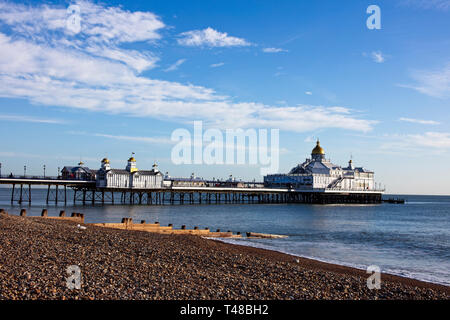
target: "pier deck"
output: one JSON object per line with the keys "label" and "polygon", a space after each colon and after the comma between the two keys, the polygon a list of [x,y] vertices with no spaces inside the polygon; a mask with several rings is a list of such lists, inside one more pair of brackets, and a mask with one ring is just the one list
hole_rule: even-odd
{"label": "pier deck", "polygon": [[[67,204],[70,199],[73,203],[92,204],[145,204],[149,205],[174,204],[195,204],[236,203],[307,203],[320,204],[343,203],[381,203],[383,190],[345,190],[332,188],[322,189],[263,188],[257,187],[181,187],[175,186],[150,189],[122,188],[98,188],[95,181],[73,180],[63,180],[56,177],[0,177],[0,184],[12,186],[11,203],[26,203],[31,204],[31,186],[47,186],[46,203],[62,203]],[[67,187],[73,190],[72,200],[68,196]]]}

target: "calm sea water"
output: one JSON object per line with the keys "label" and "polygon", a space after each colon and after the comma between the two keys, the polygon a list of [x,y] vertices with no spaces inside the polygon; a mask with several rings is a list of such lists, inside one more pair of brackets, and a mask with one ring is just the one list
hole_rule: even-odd
{"label": "calm sea water", "polygon": [[[119,222],[122,217],[131,217],[136,221],[144,219],[148,222],[159,221],[163,226],[172,222],[177,229],[183,224],[190,228],[196,226],[244,233],[248,231],[289,235],[287,239],[225,240],[228,242],[265,248],[328,262],[365,269],[370,265],[377,265],[385,272],[437,283],[450,285],[450,196],[416,196],[404,195],[407,204],[353,205],[251,204],[187,205],[134,205],[75,206],[71,204],[64,208],[69,214],[73,211],[85,213],[85,222]],[[47,208],[50,215],[57,215],[63,206],[45,205],[46,189],[32,189],[33,202],[31,207],[26,206],[29,215],[40,215],[42,208]],[[10,206],[11,189],[0,188],[0,207],[18,215],[21,205]]]}

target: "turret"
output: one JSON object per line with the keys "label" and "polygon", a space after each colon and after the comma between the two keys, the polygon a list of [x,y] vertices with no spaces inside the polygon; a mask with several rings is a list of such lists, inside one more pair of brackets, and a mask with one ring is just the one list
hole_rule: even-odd
{"label": "turret", "polygon": [[354,170],[354,166],[353,165],[352,160],[349,160],[349,162],[348,169],[353,170]]}
{"label": "turret", "polygon": [[320,146],[320,141],[318,140],[317,139],[316,146],[312,151],[311,155],[312,159],[316,161],[320,161],[325,160],[325,153],[324,149]]}
{"label": "turret", "polygon": [[101,162],[101,169],[103,169],[105,171],[109,171],[111,169],[110,166],[110,162],[107,158],[103,158]]}
{"label": "turret", "polygon": [[133,156],[128,159],[128,163],[126,169],[129,172],[135,172],[139,170],[136,167],[136,161],[134,157]]}

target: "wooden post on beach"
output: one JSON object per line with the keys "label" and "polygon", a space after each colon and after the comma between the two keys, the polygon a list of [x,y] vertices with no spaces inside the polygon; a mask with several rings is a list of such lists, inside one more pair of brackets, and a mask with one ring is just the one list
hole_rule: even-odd
{"label": "wooden post on beach", "polygon": [[59,214],[59,217],[65,217],[65,211],[63,210],[61,210]]}
{"label": "wooden post on beach", "polygon": [[25,209],[21,209],[20,214],[20,216],[25,217],[27,214],[27,210]]}
{"label": "wooden post on beach", "polygon": [[41,213],[42,218],[43,217],[47,217],[48,216],[48,212],[47,209],[43,209]]}

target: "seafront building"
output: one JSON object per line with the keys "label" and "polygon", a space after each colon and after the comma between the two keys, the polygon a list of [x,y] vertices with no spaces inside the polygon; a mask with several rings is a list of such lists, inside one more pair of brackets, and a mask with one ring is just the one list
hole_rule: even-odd
{"label": "seafront building", "polygon": [[334,164],[328,159],[326,159],[324,150],[320,145],[319,139],[311,153],[311,157],[296,166],[287,174],[271,174],[264,177],[264,184],[266,187],[279,188],[290,188],[298,190],[325,191],[347,191],[372,192],[376,190],[376,184],[374,180],[374,172],[361,167],[354,167],[352,160],[349,161],[348,166],[344,167]]}
{"label": "seafront building", "polygon": [[153,165],[152,170],[139,170],[136,166],[136,159],[133,157],[129,157],[126,169],[112,169],[110,166],[110,161],[106,158],[102,159],[101,164],[101,168],[97,171],[96,178],[96,186],[99,188],[114,188],[157,189],[163,187],[163,174],[159,171],[156,163]]}

